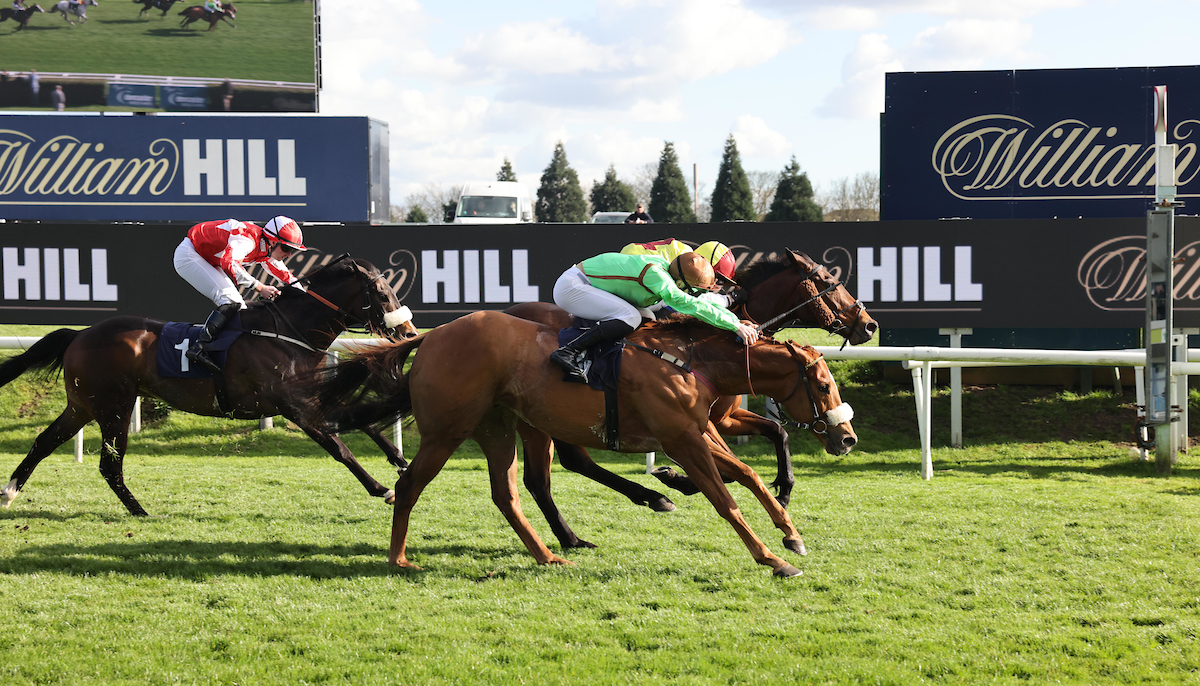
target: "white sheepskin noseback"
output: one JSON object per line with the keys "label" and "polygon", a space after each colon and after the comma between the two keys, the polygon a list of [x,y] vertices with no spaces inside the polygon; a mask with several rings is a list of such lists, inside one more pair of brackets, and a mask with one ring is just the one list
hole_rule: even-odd
{"label": "white sheepskin noseback", "polygon": [[412,314],[410,309],[406,306],[402,306],[398,309],[387,313],[383,316],[383,321],[386,328],[394,328],[412,320]]}
{"label": "white sheepskin noseback", "polygon": [[835,426],[851,421],[854,415],[852,407],[847,403],[844,403],[832,409],[826,413],[826,421],[831,426]]}

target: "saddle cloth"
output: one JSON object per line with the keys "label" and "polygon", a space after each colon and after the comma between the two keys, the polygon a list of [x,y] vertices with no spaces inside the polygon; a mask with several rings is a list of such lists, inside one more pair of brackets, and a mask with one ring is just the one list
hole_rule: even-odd
{"label": "saddle cloth", "polygon": [[[182,322],[166,322],[159,337],[156,365],[159,376],[174,378],[212,378],[210,371],[203,364],[193,364],[184,355],[193,340],[198,338],[202,330],[203,326]],[[240,315],[235,315],[227,326],[207,348],[207,353],[214,362],[223,369],[226,362],[228,348],[242,335]]]}
{"label": "saddle cloth", "polygon": [[[619,339],[602,342],[586,350],[588,385],[595,390],[616,389],[620,371],[622,353],[624,346]],[[577,338],[583,331],[596,325],[597,321],[575,318],[572,327],[561,329],[559,333],[559,343],[560,347]],[[563,381],[582,383],[578,378],[564,373]]]}

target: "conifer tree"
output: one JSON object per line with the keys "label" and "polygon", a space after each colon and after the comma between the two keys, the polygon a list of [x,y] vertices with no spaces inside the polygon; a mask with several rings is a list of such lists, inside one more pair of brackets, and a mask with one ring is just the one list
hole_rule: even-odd
{"label": "conifer tree", "polygon": [[638,201],[631,187],[617,178],[615,167],[611,164],[605,175],[603,182],[595,182],[590,192],[590,200],[593,212],[614,212],[618,211],[633,212]]}
{"label": "conifer tree", "polygon": [[514,182],[518,181],[509,159],[505,156],[502,166],[497,175],[497,181],[504,182]]}
{"label": "conifer tree", "polygon": [[428,217],[424,210],[419,206],[413,206],[404,218],[404,222],[409,223],[429,223]]}
{"label": "conifer tree", "polygon": [[563,144],[560,140],[555,146],[551,161],[541,177],[541,184],[537,192],[536,211],[538,222],[586,222],[588,217],[586,201],[576,171],[569,166]]}
{"label": "conifer tree", "polygon": [[806,173],[800,172],[800,167],[793,155],[789,165],[783,168],[773,201],[763,221],[770,222],[783,222],[787,221],[804,222],[816,222],[823,221],[823,212],[813,199],[814,192]]}
{"label": "conifer tree", "polygon": [[696,223],[696,217],[687,184],[680,167],[672,142],[666,142],[659,162],[658,171],[651,188],[648,210],[655,222],[676,223]]}
{"label": "conifer tree", "polygon": [[758,217],[754,209],[753,198],[747,176],[742,167],[735,140],[732,134],[727,139],[718,172],[717,179],[711,198],[711,222],[744,221],[756,221]]}

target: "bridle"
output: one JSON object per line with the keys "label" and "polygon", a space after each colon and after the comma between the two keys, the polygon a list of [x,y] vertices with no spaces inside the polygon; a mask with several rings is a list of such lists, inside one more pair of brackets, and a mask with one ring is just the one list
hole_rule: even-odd
{"label": "bridle", "polygon": [[[821,300],[842,285],[840,281],[831,278],[832,282],[822,290],[818,289],[816,277],[826,268],[814,261],[812,269],[802,277],[802,281],[809,281],[816,293],[796,304],[784,312],[761,324],[756,327],[759,332],[772,332],[782,328],[795,320],[794,313]],[[856,299],[854,303],[835,310],[827,303],[823,303],[833,316],[833,320],[826,329],[831,333],[838,333],[848,328],[845,322],[851,315],[858,317],[865,311],[865,307],[860,298]]]}

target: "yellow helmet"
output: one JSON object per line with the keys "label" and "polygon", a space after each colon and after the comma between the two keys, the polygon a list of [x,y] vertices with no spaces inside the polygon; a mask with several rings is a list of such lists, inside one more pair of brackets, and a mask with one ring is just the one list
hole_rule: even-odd
{"label": "yellow helmet", "polygon": [[715,273],[731,284],[736,284],[733,278],[736,266],[735,259],[730,249],[725,245],[717,241],[710,241],[700,245],[694,250],[708,261]]}

